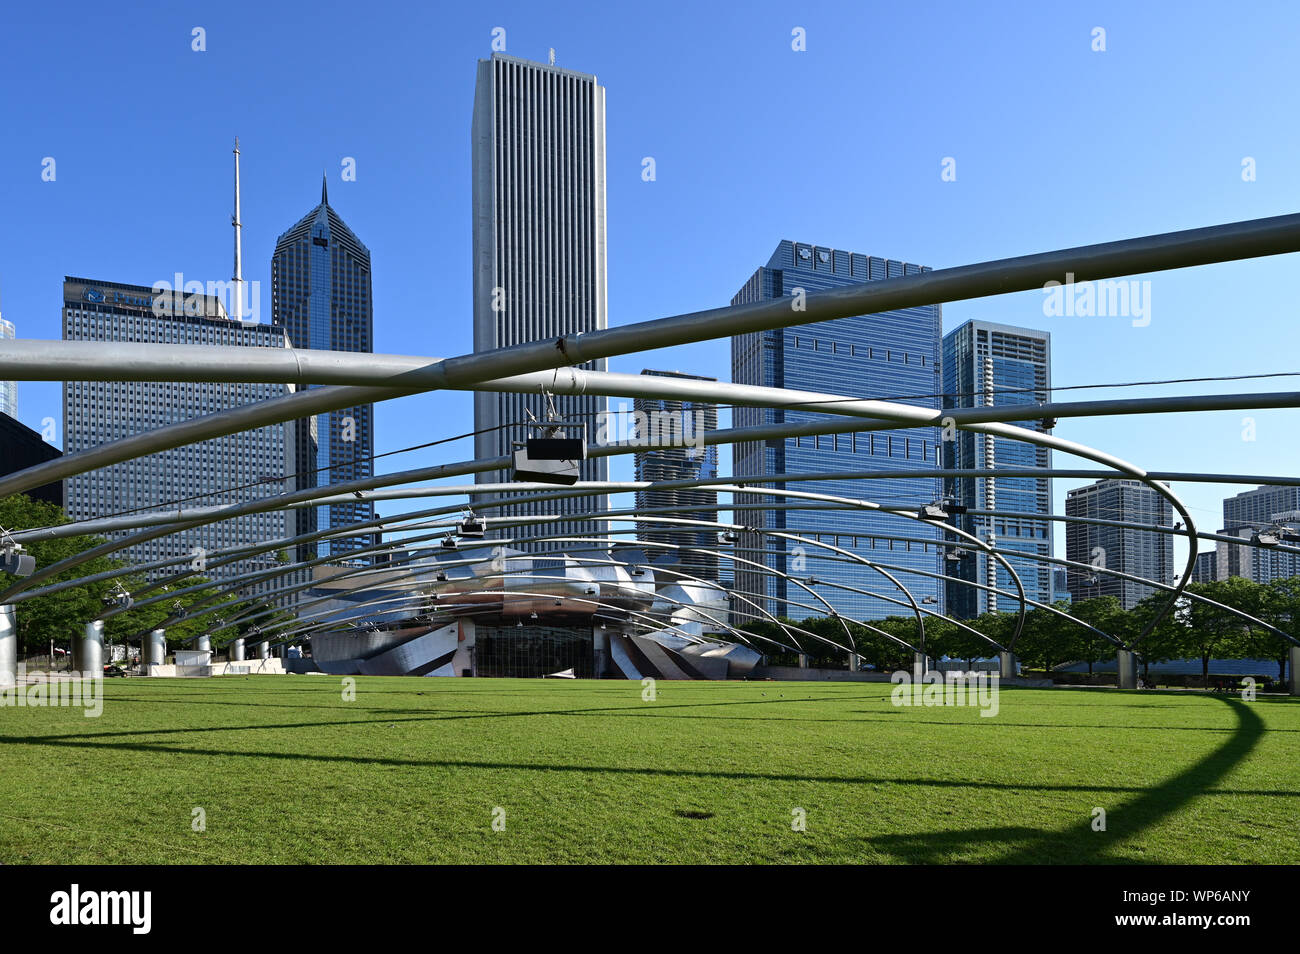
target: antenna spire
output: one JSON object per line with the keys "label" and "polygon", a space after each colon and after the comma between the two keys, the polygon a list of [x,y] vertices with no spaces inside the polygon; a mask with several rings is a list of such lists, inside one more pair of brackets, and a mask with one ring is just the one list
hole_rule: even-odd
{"label": "antenna spire", "polygon": [[235,320],[243,321],[242,243],[242,224],[240,220],[240,182],[239,159],[240,153],[238,136],[236,136],[234,150],[234,209],[232,220],[234,231],[234,272],[232,282],[233,303]]}
{"label": "antenna spire", "polygon": [[323,205],[328,205],[327,184],[327,174],[324,170],[322,173],[322,199],[321,201]]}

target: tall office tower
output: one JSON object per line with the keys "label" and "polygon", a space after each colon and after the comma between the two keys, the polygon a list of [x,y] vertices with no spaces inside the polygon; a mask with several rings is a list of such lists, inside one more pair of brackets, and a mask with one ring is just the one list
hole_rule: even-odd
{"label": "tall office tower", "polygon": [[1053,602],[1057,602],[1061,601],[1070,602],[1072,599],[1068,586],[1068,572],[1067,568],[1061,567],[1056,567],[1052,570],[1053,592]]}
{"label": "tall office tower", "polygon": [[[717,429],[717,406],[711,403],[667,398],[636,398],[633,406],[637,437],[667,442],[681,440],[682,446],[642,451],[635,454],[635,480],[651,482],[709,479],[718,476],[717,445],[703,445],[703,436]],[[647,520],[638,520],[637,539],[677,547],[682,570],[690,575],[714,582],[718,581],[717,530],[712,528],[673,527]],[[635,498],[638,512],[654,511],[646,516],[717,522],[717,492],[704,489],[651,489],[637,491]],[[667,371],[642,370],[643,375],[701,381],[717,381],[713,378]]]}
{"label": "tall office tower", "polygon": [[[1300,527],[1300,486],[1263,486],[1253,490],[1244,492],[1223,500],[1223,534],[1250,540],[1258,531],[1277,526]],[[1294,554],[1256,546],[1219,543],[1219,579],[1237,575],[1261,583],[1300,575],[1300,557]]]}
{"label": "tall office tower", "polygon": [[[1105,479],[1066,493],[1065,516],[1120,521],[1134,526],[1129,528],[1068,521],[1066,531],[1066,558],[1073,562],[1121,572],[1165,584],[1171,583],[1174,577],[1172,536],[1136,528],[1155,525],[1172,526],[1174,510],[1168,500],[1140,481],[1132,479]],[[1067,579],[1072,598],[1076,601],[1107,595],[1117,596],[1126,610],[1156,590],[1152,587],[1109,574],[1071,567]]]}
{"label": "tall office tower", "polygon": [[[158,452],[65,479],[65,509],[73,521],[157,508],[183,500],[189,506],[244,503],[294,489],[286,474],[293,424],[277,424]],[[283,348],[287,345],[284,330],[278,326],[231,320],[218,297],[155,291],[148,287],[67,277],[63,287],[63,340]],[[293,387],[285,384],[250,384],[72,381],[63,383],[64,451],[69,455],[111,441],[238,406],[285,396]],[[278,566],[275,550],[219,567],[213,562],[230,549],[287,539],[285,511],[270,511],[194,528],[137,544],[121,552],[121,557],[139,566],[175,557],[203,557],[208,577],[221,580]],[[178,564],[148,569],[151,579],[175,574]],[[251,585],[247,595],[255,595],[284,584]],[[108,537],[121,538],[128,532],[109,532]]]}
{"label": "tall office tower", "polygon": [[[293,348],[369,353],[373,351],[373,307],[370,253],[329,204],[326,183],[322,182],[321,203],[277,239],[272,262],[272,323],[284,327]],[[361,405],[323,413],[297,422],[293,469],[300,487],[327,486],[373,476],[373,405]],[[359,501],[298,510],[296,536],[350,525],[374,518],[373,503]],[[327,556],[340,557],[369,545],[369,529],[352,536],[330,538],[299,546],[299,560]]]}
{"label": "tall office tower", "polygon": [[[941,308],[937,304],[736,336],[732,341],[732,372],[735,383],[896,399],[920,407],[939,409]],[[762,530],[786,532],[841,548],[888,568],[928,610],[944,611],[942,530],[901,516],[860,510],[780,509],[781,500],[737,494],[737,522]],[[791,438],[733,446],[733,474],[737,480],[765,475],[817,473],[873,474],[934,469],[941,432],[936,426]],[[731,301],[736,305],[927,271],[920,266],[785,240]],[[833,551],[769,535],[742,534],[738,555],[754,560],[766,548],[766,565],[780,573],[880,593],[906,603],[906,597],[881,575]],[[902,477],[797,481],[763,486],[865,499],[913,512],[940,499],[943,485],[937,477]],[[827,615],[825,606],[800,586],[736,565],[736,589],[768,598],[768,611],[797,618]],[[840,615],[869,619],[911,614],[910,608],[829,584],[813,587]],[[734,426],[825,420],[827,416],[793,409],[735,408]]]}
{"label": "tall office tower", "polygon": [[[1050,399],[1050,336],[1048,332],[970,320],[943,338],[943,405],[945,409],[1042,404]],[[953,517],[954,525],[1002,549],[1026,553],[1027,557],[1008,556],[1029,598],[1048,604],[1054,601],[1051,566],[1033,558],[1053,555],[1052,523],[1015,514],[1052,514],[1051,479],[1044,477],[963,477],[945,479],[945,493],[960,510]],[[1015,585],[1006,568],[982,549],[968,544],[960,548],[959,559],[949,559],[948,610],[955,617],[964,619],[1016,606],[1015,595],[1006,598],[972,583],[1016,593]],[[957,429],[942,445],[945,469],[978,470],[1051,468],[1049,449],[1016,440]],[[1035,420],[1016,424],[1035,433],[1050,433],[1053,421]]]}
{"label": "tall office tower", "polygon": [[[605,130],[605,90],[592,75],[496,54],[478,63],[472,128],[473,190],[474,350],[480,352],[607,327]],[[475,392],[475,453],[479,459],[510,456],[515,443],[528,437],[529,412],[540,422],[548,420],[546,395]],[[545,515],[561,519],[517,531],[520,536],[604,534],[605,522],[563,518],[608,510],[607,497],[597,496],[509,506],[493,511],[500,516]],[[559,419],[585,426],[589,442],[607,405],[604,396],[557,396],[554,401]],[[582,463],[580,476],[583,481],[605,481],[609,473],[606,458],[592,458]],[[512,480],[509,470],[476,474],[477,483],[498,483]],[[561,548],[565,545],[538,543],[519,547],[531,551]],[[580,367],[604,371],[607,362],[599,360]]]}
{"label": "tall office tower", "polygon": [[[12,380],[0,380],[0,413],[7,415],[12,418],[17,418],[17,382]],[[14,339],[16,335],[16,330],[13,323],[0,316],[0,341]]]}

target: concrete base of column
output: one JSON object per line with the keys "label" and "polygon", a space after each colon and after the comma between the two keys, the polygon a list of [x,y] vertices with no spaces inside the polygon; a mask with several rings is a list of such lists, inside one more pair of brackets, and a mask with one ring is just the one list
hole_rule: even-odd
{"label": "concrete base of column", "polygon": [[245,642],[243,638],[236,638],[230,645],[229,657],[230,661],[237,662],[245,660]]}
{"label": "concrete base of column", "polygon": [[205,634],[198,637],[196,643],[196,649],[199,651],[211,651],[211,641],[209,636]]}
{"label": "concrete base of column", "polygon": [[917,651],[914,655],[914,660],[913,664],[914,672],[918,672],[923,675],[931,669],[930,660],[923,654]]}
{"label": "concrete base of column", "polygon": [[1137,688],[1138,673],[1137,658],[1134,652],[1122,649],[1117,651],[1117,658],[1118,688],[1128,690]]}
{"label": "concrete base of column", "polygon": [[156,629],[145,636],[143,641],[141,657],[141,666],[162,665],[166,654],[165,629]]}
{"label": "concrete base of column", "polygon": [[1289,686],[1289,691],[1290,695],[1295,696],[1300,695],[1300,676],[1296,673],[1300,668],[1300,646],[1291,646],[1289,650],[1288,668]]}
{"label": "concrete base of column", "polygon": [[103,670],[104,643],[103,638],[104,622],[100,619],[86,623],[84,635],[80,640],[74,640],[73,669],[80,673],[102,676]]}
{"label": "concrete base of column", "polygon": [[807,654],[800,653],[798,656],[798,668],[808,668],[808,658]]}
{"label": "concrete base of column", "polygon": [[1014,653],[1002,650],[999,654],[999,674],[1001,679],[1009,679],[1018,676],[1018,662]]}
{"label": "concrete base of column", "polygon": [[256,644],[257,659],[262,660],[267,660],[270,656],[269,642],[262,641]]}
{"label": "concrete base of column", "polygon": [[17,669],[18,649],[16,625],[16,609],[14,604],[0,604],[0,689],[15,686],[17,682]]}

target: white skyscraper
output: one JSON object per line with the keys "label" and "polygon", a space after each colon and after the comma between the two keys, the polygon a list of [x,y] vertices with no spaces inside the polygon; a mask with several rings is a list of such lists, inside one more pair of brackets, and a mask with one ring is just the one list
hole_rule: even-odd
{"label": "white skyscraper", "polygon": [[[0,412],[16,419],[17,415],[17,386],[14,380],[0,380]],[[0,316],[0,340],[10,340],[16,338],[16,330],[13,323]]]}
{"label": "white skyscraper", "polygon": [[[294,489],[291,467],[294,423],[283,422],[165,450],[69,477],[65,482],[66,512],[73,521],[153,509],[185,500],[190,506],[243,503]],[[68,277],[63,286],[63,339],[70,341],[139,342],[278,348],[287,347],[284,328],[229,318],[219,297],[158,292],[149,287]],[[281,397],[294,390],[292,385],[259,383],[68,381],[63,384],[64,450],[69,455],[115,440],[245,404]],[[286,511],[274,510],[187,529],[126,548],[118,556],[137,566],[202,552],[208,561],[235,548],[278,541],[291,535]],[[278,566],[273,551],[207,570],[208,577],[221,580]],[[167,576],[184,567],[175,563],[146,571],[150,577]],[[250,595],[283,584],[280,580],[248,587]],[[126,530],[106,533],[111,539],[127,536]]]}
{"label": "white skyscraper", "polygon": [[[476,352],[607,327],[604,90],[591,75],[495,53],[491,59],[479,61],[472,128],[473,186],[474,345]],[[476,453],[479,458],[509,456],[513,442],[527,438],[528,409],[540,421],[547,421],[547,402],[543,394],[478,393],[475,397],[475,430]],[[585,423],[589,442],[595,437],[598,414],[607,408],[604,396],[556,396],[556,411],[564,421]],[[498,510],[498,514],[587,514],[608,508],[605,499],[585,497]],[[532,533],[590,535],[603,532],[603,523],[589,520],[561,520]],[[584,462],[582,480],[607,480],[608,466],[604,458]],[[509,470],[477,474],[478,483],[509,481]],[[604,360],[582,366],[604,371]]]}

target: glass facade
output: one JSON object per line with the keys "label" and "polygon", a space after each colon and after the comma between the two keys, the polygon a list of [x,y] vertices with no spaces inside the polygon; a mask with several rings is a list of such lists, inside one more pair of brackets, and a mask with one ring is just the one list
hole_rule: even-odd
{"label": "glass facade", "polygon": [[[1047,332],[970,320],[943,338],[944,408],[963,408],[1041,404],[1050,399],[1050,336]],[[945,493],[952,502],[972,512],[953,516],[955,525],[1002,548],[1041,557],[1054,555],[1051,522],[1013,514],[1051,514],[1051,479],[1031,477],[945,478]],[[969,584],[973,582],[1015,593],[1015,587],[1007,568],[977,548],[966,545],[962,559],[949,561],[948,609],[955,618],[972,618],[982,613],[1015,608],[1016,600]],[[1030,443],[957,429],[943,444],[945,469],[1046,468],[1051,467],[1051,450]],[[1007,556],[1022,582],[1028,597],[1043,603],[1053,603],[1054,588],[1051,566],[1028,557]],[[1050,433],[1050,421],[1030,420],[1015,425],[1039,433]]]}
{"label": "glass facade", "polygon": [[[17,383],[12,380],[0,380],[0,413],[7,415],[12,418],[17,418]],[[0,341],[8,339],[12,341],[16,336],[16,329],[12,322],[0,317]]]}
{"label": "glass facade", "polygon": [[[637,426],[646,428],[648,437],[664,437],[664,420],[669,427],[676,426],[692,441],[691,445],[639,452],[635,456],[635,480],[652,482],[715,478],[718,474],[717,446],[694,442],[717,428],[717,405],[705,402],[658,398],[637,398],[634,403]],[[678,553],[683,572],[714,582],[718,579],[718,558],[715,552],[691,552],[700,550],[717,551],[717,529],[670,528],[648,521],[637,523],[637,539],[693,549]],[[656,489],[636,491],[637,511],[653,510],[656,517],[672,517],[713,522],[717,521],[717,492],[705,489]],[[641,374],[711,382],[717,379],[674,372],[643,370]]]}
{"label": "glass facade", "polygon": [[522,678],[538,678],[571,670],[575,678],[594,678],[594,638],[590,628],[571,628],[529,625],[493,626],[481,623],[475,629],[474,670],[475,676]]}
{"label": "glass facade", "polygon": [[[887,399],[933,409],[939,408],[941,308],[935,305],[839,319],[738,336],[732,339],[732,374],[736,383]],[[943,491],[940,479],[900,474],[934,467],[939,457],[939,428],[920,428],[797,437],[733,445],[733,474],[737,479],[774,474],[845,474],[842,479],[788,482],[763,486],[857,498],[914,511],[939,499]],[[926,607],[942,613],[945,597],[939,529],[900,516],[870,511],[783,509],[778,499],[737,495],[737,522],[838,547],[891,570]],[[923,272],[922,266],[785,240],[731,301],[742,304]],[[902,600],[902,594],[878,573],[825,549],[768,535],[741,534],[740,554],[791,576],[845,585]],[[769,612],[796,618],[826,615],[826,607],[798,586],[737,564],[734,582],[738,590],[767,597]],[[910,614],[910,609],[867,595],[820,584],[812,588],[840,614],[858,620]],[[798,409],[737,408],[732,412],[735,426],[826,420],[827,416]],[[854,475],[899,472],[899,477],[863,480]],[[786,605],[786,599],[807,605]]]}
{"label": "glass facade", "polygon": [[[324,184],[321,203],[278,239],[272,261],[272,320],[286,329],[290,347],[368,353],[373,352],[373,315],[370,253],[329,204]],[[373,408],[372,404],[336,410],[298,421],[294,466],[299,487],[326,486],[373,476]],[[373,503],[358,501],[297,511],[296,536],[373,519]],[[362,534],[352,537],[333,538],[299,547],[299,559],[343,555],[371,544],[370,536]]]}

